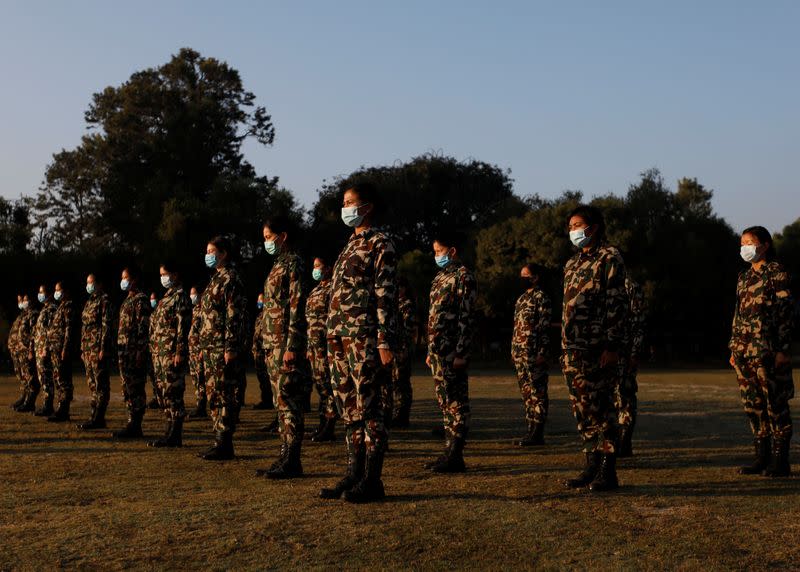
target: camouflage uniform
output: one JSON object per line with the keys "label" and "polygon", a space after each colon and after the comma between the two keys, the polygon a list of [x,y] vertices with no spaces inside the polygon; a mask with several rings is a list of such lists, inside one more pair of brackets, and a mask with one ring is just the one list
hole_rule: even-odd
{"label": "camouflage uniform", "polygon": [[20,373],[19,354],[19,332],[20,324],[23,318],[24,310],[20,310],[20,312],[12,323],[9,331],[7,343],[10,358],[12,362],[14,373],[20,384],[20,389],[23,396],[25,392],[25,384]]}
{"label": "camouflage uniform", "polygon": [[[188,361],[188,337],[191,319],[191,304],[188,296],[181,285],[173,285],[166,292],[151,315],[149,329],[149,346],[163,407],[168,421],[183,420],[185,413],[184,397],[185,389],[185,378]],[[174,362],[175,357],[180,357],[180,363],[176,366]]]}
{"label": "camouflage uniform", "polygon": [[[108,296],[103,292],[95,291],[89,298],[84,306],[81,318],[81,355],[85,367],[89,389],[91,396],[91,408],[93,412],[98,411],[98,417],[102,418],[108,404],[110,396],[110,370],[113,334],[112,325],[113,320],[112,309]],[[104,353],[101,360],[100,352]]]}
{"label": "camouflage uniform", "polygon": [[620,377],[615,396],[615,404],[619,413],[618,421],[621,432],[631,428],[635,423],[638,407],[638,401],[637,397],[638,387],[637,379],[638,367],[635,363],[641,353],[645,334],[645,306],[643,290],[637,282],[626,276],[625,283],[625,289],[629,302],[626,324],[625,337],[625,346],[619,363],[620,367]]}
{"label": "camouflage uniform", "polygon": [[146,407],[146,379],[148,367],[149,355],[148,351],[149,325],[151,310],[148,297],[140,291],[130,291],[122,303],[119,312],[119,323],[117,340],[119,368],[122,386],[123,398],[129,412],[134,413],[142,412]]}
{"label": "camouflage uniform", "polygon": [[188,338],[189,362],[189,370],[190,376],[194,385],[197,406],[202,408],[206,402],[206,383],[203,360],[201,356],[200,339],[200,331],[202,320],[202,313],[200,300],[192,307],[192,314],[189,337]]}
{"label": "camouflage uniform", "polygon": [[519,387],[522,395],[526,421],[530,424],[545,424],[549,408],[548,385],[548,364],[536,365],[537,358],[547,359],[550,341],[549,332],[551,317],[551,301],[540,288],[534,286],[523,293],[517,300],[515,305],[513,334],[511,348],[511,355],[517,374]]}
{"label": "camouflage uniform", "polygon": [[614,394],[619,375],[618,366],[600,367],[600,357],[603,351],[618,352],[624,350],[625,322],[629,304],[625,289],[625,270],[622,256],[616,248],[601,243],[587,252],[579,251],[565,265],[562,323],[562,350],[561,366],[569,390],[571,406],[586,453],[614,454],[617,431],[617,413],[614,403]]}
{"label": "camouflage uniform", "polygon": [[[302,370],[306,346],[305,293],[302,282],[303,266],[301,258],[294,252],[281,252],[276,258],[264,285],[264,307],[262,311],[262,342],[267,370],[272,387],[273,397],[278,407],[279,425],[282,440],[286,447],[301,442],[303,438],[305,389],[308,373]],[[295,364],[288,367],[284,366],[283,357],[288,350],[296,354]]]}
{"label": "camouflage uniform", "polygon": [[331,278],[321,280],[308,296],[306,304],[306,312],[308,347],[308,354],[313,379],[319,398],[319,416],[334,420],[338,416],[333,396],[333,391],[331,381],[330,366],[327,359],[327,342],[326,327],[331,289]]}
{"label": "camouflage uniform", "polygon": [[43,411],[48,408],[48,404],[52,405],[54,394],[53,369],[53,359],[50,353],[47,339],[49,327],[56,310],[57,306],[49,297],[44,303],[35,323],[34,332],[34,344],[37,375],[44,399]]}
{"label": "camouflage uniform", "polygon": [[466,368],[458,369],[452,368],[455,357],[469,360],[472,342],[476,326],[475,305],[477,294],[477,285],[473,274],[457,259],[438,272],[433,280],[430,293],[430,305],[428,321],[428,355],[433,376],[436,396],[443,418],[447,440],[457,439],[463,442],[467,435],[471,416],[468,389],[468,374]]}
{"label": "camouflage uniform", "polygon": [[[217,269],[203,293],[200,302],[199,348],[202,353],[203,367],[206,384],[206,396],[213,422],[215,431],[229,434],[234,431],[239,415],[240,401],[236,393],[241,384],[246,348],[246,301],[242,284],[236,269],[228,265]],[[235,354],[235,357],[226,364],[225,353]]]}
{"label": "camouflage uniform", "polygon": [[259,385],[261,400],[264,404],[271,403],[276,406],[276,397],[272,391],[269,374],[266,363],[266,358],[263,343],[263,334],[264,312],[262,308],[256,316],[251,350],[254,359],[256,375]]}
{"label": "camouflage uniform", "polygon": [[774,367],[775,352],[790,353],[793,304],[789,287],[790,282],[788,274],[778,262],[767,262],[758,270],[750,268],[740,273],[737,286],[737,304],[733,320],[732,331],[729,347],[732,353],[743,405],[755,437],[789,441],[793,432],[788,401],[795,395],[791,368],[780,371]]}
{"label": "camouflage uniform", "polygon": [[392,374],[393,406],[396,416],[402,417],[403,423],[407,423],[408,414],[410,410],[413,398],[413,393],[411,381],[412,357],[417,326],[416,310],[415,303],[405,293],[401,294],[398,290],[398,345]]}
{"label": "camouflage uniform", "polygon": [[73,398],[73,385],[71,359],[71,349],[73,330],[75,323],[74,309],[72,300],[62,299],[58,304],[52,316],[47,332],[47,341],[48,351],[52,360],[52,368],[55,393],[58,409],[66,408]]}
{"label": "camouflage uniform", "polygon": [[39,313],[37,310],[30,307],[22,312],[18,329],[17,348],[17,365],[21,382],[30,399],[34,401],[39,392],[40,388],[36,367],[35,354],[35,328]]}

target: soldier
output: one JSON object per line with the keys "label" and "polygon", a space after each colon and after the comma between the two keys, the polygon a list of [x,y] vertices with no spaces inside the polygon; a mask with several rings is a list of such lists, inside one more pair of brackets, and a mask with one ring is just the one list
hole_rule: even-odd
{"label": "soldier", "polygon": [[264,285],[263,340],[265,359],[273,392],[277,397],[280,435],[282,443],[279,457],[270,468],[257,470],[256,475],[276,479],[297,477],[302,475],[301,452],[304,424],[305,385],[308,373],[302,370],[306,346],[305,295],[302,260],[293,250],[292,241],[295,237],[295,230],[287,217],[279,216],[266,221],[263,227],[264,246],[267,253],[276,258]]}
{"label": "soldier", "polygon": [[110,396],[110,365],[112,352],[113,320],[111,303],[101,284],[94,274],[87,276],[86,291],[89,297],[84,306],[81,318],[81,355],[85,367],[91,399],[91,414],[88,420],[77,425],[77,429],[86,430],[106,428],[105,416]]}
{"label": "soldier", "polygon": [[188,340],[191,318],[191,301],[182,286],[175,262],[163,262],[160,267],[160,282],[166,292],[151,316],[149,331],[149,345],[158,387],[158,396],[163,405],[166,422],[165,434],[162,438],[148,442],[149,447],[181,447],[183,422],[186,413],[184,404],[185,378],[188,361]]}
{"label": "soldier", "polygon": [[[263,319],[264,297],[263,292],[258,295],[256,305],[258,310],[256,316],[254,325],[252,346],[251,350],[253,355],[256,373],[259,385],[260,395],[260,401],[253,405],[253,409],[258,410],[273,410],[275,407],[270,380],[265,361],[265,355],[263,347]],[[277,420],[275,424],[277,426]]]}
{"label": "soldier", "polygon": [[229,238],[217,236],[208,242],[205,258],[205,266],[215,271],[200,301],[201,324],[199,330],[199,348],[201,352],[206,382],[206,394],[214,426],[215,444],[200,457],[206,460],[228,460],[234,457],[232,437],[238,422],[240,403],[237,393],[240,386],[244,365],[246,346],[246,301],[242,284],[238,272],[233,263],[236,255]]}
{"label": "soldier", "polygon": [[515,306],[513,335],[511,349],[512,360],[516,371],[523,402],[528,432],[517,444],[521,446],[544,446],[544,429],[549,407],[548,388],[548,360],[550,340],[549,333],[551,318],[551,301],[539,285],[545,268],[535,263],[528,263],[520,270],[520,279],[523,292],[517,300]]}
{"label": "soldier", "polygon": [[443,233],[436,236],[433,243],[436,264],[440,269],[432,282],[428,323],[428,353],[425,361],[432,371],[436,396],[443,417],[446,443],[444,453],[436,460],[427,464],[427,468],[440,473],[453,473],[465,471],[463,450],[468,432],[470,419],[470,407],[468,389],[468,368],[472,341],[476,326],[475,309],[477,286],[474,276],[460,260],[459,252],[463,245],[462,240],[458,235]]}
{"label": "soldier", "polygon": [[731,351],[730,362],[736,372],[742,402],[754,436],[756,458],[753,464],[739,468],[739,474],[761,474],[771,477],[781,477],[790,475],[789,447],[793,430],[788,401],[794,396],[791,362],[792,320],[793,304],[790,289],[790,278],[782,265],[775,260],[775,250],[771,235],[764,227],[754,226],[744,230],[741,237],[741,258],[751,266],[739,274],[737,286],[737,301],[729,346]]}
{"label": "soldier", "polygon": [[58,304],[54,312],[47,331],[47,341],[49,353],[52,359],[53,377],[56,400],[56,408],[53,414],[48,417],[49,422],[65,422],[69,420],[70,404],[73,398],[72,357],[72,340],[75,323],[74,307],[68,289],[60,282],[55,284],[54,299]]}
{"label": "soldier", "polygon": [[120,289],[127,294],[120,308],[117,340],[119,367],[123,397],[127,410],[127,425],[122,429],[114,432],[113,437],[121,439],[142,438],[142,422],[146,407],[146,380],[149,358],[147,349],[149,337],[149,325],[151,310],[147,297],[139,287],[140,274],[137,268],[128,267],[122,270],[120,285]]}
{"label": "soldier", "polygon": [[34,330],[34,343],[37,375],[43,396],[43,403],[35,412],[36,416],[48,417],[53,414],[54,387],[53,382],[53,359],[50,353],[47,341],[48,330],[57,306],[51,299],[46,286],[41,285],[38,293],[37,298],[42,307],[37,318]]}
{"label": "soldier", "polygon": [[14,373],[20,384],[20,397],[10,407],[16,411],[25,401],[26,397],[25,386],[20,373],[20,369],[18,360],[19,350],[19,327],[24,315],[22,300],[22,295],[17,294],[17,304],[19,313],[10,327],[7,344],[10,358],[12,362]]}
{"label": "soldier", "polygon": [[324,488],[319,492],[322,498],[331,499],[343,497],[349,502],[369,502],[383,499],[385,495],[381,474],[388,440],[382,398],[383,385],[390,380],[397,326],[396,273],[397,257],[394,244],[388,236],[372,226],[376,215],[380,214],[378,194],[374,186],[367,182],[355,184],[343,193],[342,221],[354,230],[333,268],[329,312],[326,330],[334,396],[339,413],[345,425],[348,462],[346,475],[333,488]]}
{"label": "soldier", "polygon": [[392,420],[392,427],[407,428],[410,422],[410,411],[413,400],[413,391],[411,381],[412,358],[417,336],[417,325],[416,306],[409,282],[405,277],[398,277],[398,348],[395,358],[392,376],[394,416]]}
{"label": "soldier", "polygon": [[632,436],[636,422],[638,407],[638,401],[637,397],[638,387],[637,379],[639,360],[645,338],[645,309],[644,296],[641,286],[627,275],[624,284],[629,303],[626,325],[626,333],[625,354],[620,361],[621,366],[619,383],[615,395],[615,404],[619,413],[618,421],[619,427],[619,450],[616,454],[618,458],[629,457],[633,456],[632,443]]}
{"label": "soldier", "polygon": [[319,399],[319,405],[318,409],[320,424],[310,437],[313,442],[330,442],[335,441],[335,426],[338,416],[333,396],[333,391],[331,383],[330,368],[327,358],[326,326],[330,298],[331,276],[331,268],[322,257],[316,257],[313,263],[312,278],[318,283],[309,294],[306,306],[306,313],[308,344],[307,355],[314,383]]}
{"label": "soldier", "polygon": [[18,336],[17,364],[18,364],[20,378],[25,388],[25,400],[16,410],[20,412],[31,412],[35,410],[35,403],[40,387],[36,369],[34,338],[35,325],[38,317],[38,310],[31,305],[32,303],[27,293],[22,299],[22,319],[19,325]]}
{"label": "soldier", "polygon": [[[160,390],[155,375],[154,364],[153,359],[149,352],[149,346],[148,344],[147,371],[147,375],[150,380],[152,392],[152,396],[147,405],[147,409],[152,409],[163,410],[163,401],[160,395]],[[155,310],[158,304],[158,297],[155,291],[150,293],[150,301],[151,313]]]}
{"label": "soldier", "polygon": [[586,463],[584,471],[576,478],[567,480],[564,484],[571,489],[589,485],[590,490],[597,492],[618,489],[616,469],[617,410],[614,405],[614,393],[619,377],[619,353],[623,348],[628,301],[625,289],[625,270],[623,260],[619,250],[605,243],[605,224],[601,212],[595,207],[580,205],[573,210],[568,219],[568,228],[571,242],[580,249],[565,265],[562,323],[562,370],[569,390],[571,407],[578,424],[578,430],[583,440]]}
{"label": "soldier", "polygon": [[190,331],[188,340],[189,356],[189,368],[190,376],[194,385],[196,400],[196,409],[187,415],[189,419],[204,419],[208,417],[207,410],[206,383],[200,346],[201,308],[200,303],[200,293],[197,287],[193,286],[190,290],[190,298],[192,305],[192,317]]}

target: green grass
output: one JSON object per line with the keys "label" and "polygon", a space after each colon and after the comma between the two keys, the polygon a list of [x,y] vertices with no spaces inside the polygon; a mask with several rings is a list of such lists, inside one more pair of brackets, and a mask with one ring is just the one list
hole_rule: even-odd
{"label": "green grass", "polygon": [[[440,452],[441,445],[428,431],[438,421],[430,378],[422,373],[414,378],[415,402],[410,430],[394,431],[384,473],[388,497],[385,503],[357,506],[317,498],[319,487],[335,482],[343,471],[343,444],[307,445],[302,453],[306,477],[285,483],[254,478],[254,469],[270,465],[278,449],[277,438],[256,432],[273,414],[246,409],[236,440],[238,460],[221,464],[207,463],[194,456],[211,443],[210,422],[187,422],[184,449],[171,451],[147,449],[143,442],[113,442],[108,435],[125,420],[116,378],[107,432],[79,433],[73,425],[54,425],[27,414],[16,414],[5,405],[16,399],[17,385],[10,377],[0,379],[0,546],[0,570],[66,567],[72,569],[163,569],[365,568],[699,569],[797,569],[800,565],[800,480],[737,476],[735,467],[750,458],[750,434],[739,404],[734,376],[730,371],[696,371],[646,371],[640,375],[640,418],[635,440],[636,458],[620,462],[621,491],[603,495],[563,489],[560,481],[578,471],[582,459],[562,377],[551,376],[551,414],[544,448],[534,451],[512,446],[512,439],[523,431],[520,399],[511,371],[477,371],[472,375],[473,425],[466,453],[468,473],[456,476],[436,476],[421,468],[426,460]],[[87,388],[77,374],[73,420],[84,419],[88,410]],[[157,435],[162,428],[160,416],[147,413],[145,434]],[[255,399],[255,381],[251,376],[249,402]],[[792,459],[800,459],[795,445]]]}

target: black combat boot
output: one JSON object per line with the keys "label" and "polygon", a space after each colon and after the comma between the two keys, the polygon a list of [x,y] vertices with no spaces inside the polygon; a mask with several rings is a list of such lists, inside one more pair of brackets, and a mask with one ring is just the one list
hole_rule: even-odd
{"label": "black combat boot", "polygon": [[52,394],[50,395],[46,395],[42,404],[38,409],[36,409],[34,415],[42,417],[48,417],[54,414],[53,402],[53,398]]}
{"label": "black combat boot", "polygon": [[166,443],[172,429],[173,421],[170,417],[166,423],[163,437],[153,440],[147,442],[147,447],[154,447],[159,448],[166,447]]}
{"label": "black combat boot", "polygon": [[760,475],[766,469],[770,462],[771,438],[769,436],[761,438],[754,439],[755,459],[752,464],[739,467],[737,473],[744,475]]}
{"label": "black combat boot", "polygon": [[24,402],[16,410],[19,412],[31,412],[35,411],[35,405],[37,394],[39,392],[34,392],[28,391],[26,394],[26,398]]}
{"label": "black combat boot", "polygon": [[774,437],[772,445],[772,455],[769,463],[762,474],[768,477],[783,477],[790,476],[791,470],[789,459],[790,438],[782,438]]}
{"label": "black combat boot", "polygon": [[66,422],[70,420],[69,409],[70,411],[70,401],[65,400],[60,402],[59,403],[57,408],[47,419],[48,422]]}
{"label": "black combat boot", "polygon": [[463,438],[459,437],[453,437],[450,441],[444,455],[431,466],[430,471],[438,473],[462,473],[466,470],[463,458],[463,450],[465,442]]}
{"label": "black combat boot", "polygon": [[586,463],[584,470],[575,478],[564,481],[564,485],[568,488],[582,488],[592,483],[597,473],[600,462],[600,453],[594,452],[588,452],[590,453],[585,453]]}
{"label": "black combat boot", "polygon": [[234,458],[233,438],[233,431],[230,429],[218,430],[215,433],[215,444],[205,452],[199,455],[204,460],[220,461],[231,460]]}
{"label": "black combat boot", "polygon": [[323,414],[319,414],[319,425],[315,428],[310,437],[312,441],[324,430],[326,422],[326,418]]}
{"label": "black combat boot", "polygon": [[616,470],[616,455],[612,453],[608,454],[603,454],[601,458],[598,470],[595,477],[589,485],[589,490],[593,492],[604,492],[618,489],[619,485]]}
{"label": "black combat boot", "polygon": [[620,427],[619,436],[618,452],[617,455],[620,458],[628,458],[633,457],[632,440],[635,424],[635,420],[632,420],[629,425]]}
{"label": "black combat boot", "polygon": [[349,434],[344,441],[346,441],[347,461],[347,470],[345,475],[333,488],[324,488],[320,490],[320,497],[324,499],[339,499],[345,491],[352,489],[364,476],[365,454],[365,449],[362,447],[357,451]]}
{"label": "black combat boot", "polygon": [[544,432],[544,423],[536,423],[530,422],[528,425],[528,431],[526,435],[518,441],[518,445],[522,447],[537,446],[545,445],[543,436]]}
{"label": "black combat boot", "polygon": [[381,478],[384,456],[384,451],[376,448],[366,453],[364,475],[352,489],[344,491],[343,496],[346,501],[353,503],[364,503],[382,500],[385,498],[385,491]]}
{"label": "black combat boot", "polygon": [[113,437],[119,439],[135,439],[143,437],[142,426],[142,422],[144,414],[143,409],[138,411],[129,411],[127,423],[126,427],[120,430],[112,432]]}
{"label": "black combat boot", "polygon": [[259,477],[267,477],[273,472],[279,471],[282,466],[286,461],[287,455],[288,457],[289,448],[286,443],[282,443],[280,448],[278,457],[269,468],[265,469],[257,469],[255,474]]}
{"label": "black combat boot", "polygon": [[264,432],[274,434],[279,432],[279,418],[277,414],[270,424],[263,426],[259,429],[260,432]]}
{"label": "black combat boot", "polygon": [[336,418],[324,418],[314,435],[313,434],[310,441],[318,443],[325,442],[331,442],[335,441],[335,432]]}
{"label": "black combat boot", "polygon": [[301,454],[302,438],[298,437],[286,445],[283,461],[265,473],[268,479],[287,479],[301,477],[303,473],[301,461]]}
{"label": "black combat boot", "polygon": [[405,405],[397,409],[394,417],[392,421],[392,426],[399,429],[404,429],[409,427],[410,423],[410,405]]}
{"label": "black combat boot", "polygon": [[160,409],[162,408],[159,401],[157,397],[154,396],[148,401],[147,406],[148,409]]}
{"label": "black combat boot", "polygon": [[19,411],[19,408],[25,403],[28,393],[27,391],[23,391],[20,396],[16,401],[11,404],[11,409],[15,411]]}
{"label": "black combat boot", "polygon": [[196,408],[187,415],[190,420],[199,419],[204,419],[208,418],[207,407],[207,400],[203,399],[203,400],[197,402]]}
{"label": "black combat boot", "polygon": [[158,448],[175,448],[182,447],[182,429],[184,421],[182,417],[169,420],[167,425],[164,437],[148,442],[148,446]]}
{"label": "black combat boot", "polygon": [[89,420],[85,422],[77,424],[76,427],[80,430],[90,430],[106,428],[105,412],[106,406],[102,405],[98,405],[92,408]]}

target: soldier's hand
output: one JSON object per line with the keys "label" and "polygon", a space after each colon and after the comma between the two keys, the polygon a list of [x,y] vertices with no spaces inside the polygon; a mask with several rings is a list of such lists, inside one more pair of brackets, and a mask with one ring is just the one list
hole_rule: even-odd
{"label": "soldier's hand", "polygon": [[427,355],[425,361],[426,364],[430,369],[431,365],[431,360],[430,355]]}
{"label": "soldier's hand", "polygon": [[237,358],[237,353],[235,352],[225,352],[224,357],[226,365]]}
{"label": "soldier's hand", "polygon": [[463,358],[459,357],[455,357],[453,361],[453,366],[452,364],[453,369],[458,370],[465,369],[467,366],[467,360]]}
{"label": "soldier's hand", "polygon": [[791,363],[791,359],[789,355],[783,352],[777,352],[775,355],[775,370],[782,371],[789,368]]}
{"label": "soldier's hand", "polygon": [[606,350],[600,355],[600,367],[604,368],[616,365],[619,360],[619,356],[617,352],[613,352]]}
{"label": "soldier's hand", "polygon": [[173,365],[176,367],[177,367],[182,363],[183,359],[183,357],[179,354],[178,354],[174,357],[173,361]]}
{"label": "soldier's hand", "polygon": [[61,360],[64,361],[66,360],[66,351],[64,348],[61,353]]}
{"label": "soldier's hand", "polygon": [[34,358],[34,354],[33,352],[29,352],[28,360],[29,358],[29,360],[33,360]]}
{"label": "soldier's hand", "polygon": [[729,358],[729,363],[733,368],[735,365],[735,361],[734,356],[732,353]]}
{"label": "soldier's hand", "polygon": [[379,353],[380,359],[383,366],[388,366],[393,362],[394,358],[393,352],[391,350],[379,348]]}
{"label": "soldier's hand", "polygon": [[99,362],[100,361],[102,361],[104,357],[104,350],[101,350],[98,355]]}
{"label": "soldier's hand", "polygon": [[296,358],[295,352],[291,351],[286,351],[283,356],[283,360],[284,366],[288,368],[288,367],[293,366]]}

